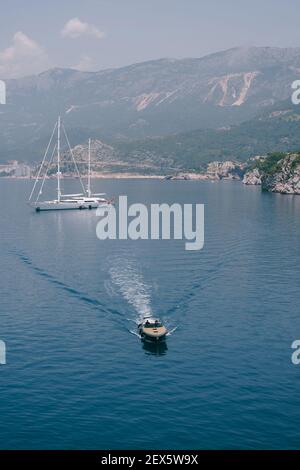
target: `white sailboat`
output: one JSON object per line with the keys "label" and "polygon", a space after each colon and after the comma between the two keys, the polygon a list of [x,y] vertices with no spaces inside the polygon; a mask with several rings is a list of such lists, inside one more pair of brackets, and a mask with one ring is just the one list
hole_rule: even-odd
{"label": "white sailboat", "polygon": [[[49,142],[35,181],[29,199],[29,203],[37,212],[42,211],[59,210],[90,209],[99,207],[99,205],[106,205],[111,202],[104,198],[104,194],[91,194],[91,187],[90,139],[89,142],[89,159],[88,182],[88,188],[85,190],[68,138],[64,127],[61,122],[60,116],[55,124],[55,125]],[[63,194],[61,190],[61,130],[62,128],[68,144],[70,153],[82,188],[82,192],[77,194]],[[40,201],[48,171],[53,161],[55,152],[57,152],[57,195],[56,199],[43,201]],[[57,130],[57,143],[54,148],[51,157],[47,163],[47,159],[48,154],[56,130]],[[36,193],[36,189],[41,176],[42,170],[46,164],[46,170],[36,198],[34,201],[34,196]]]}
{"label": "white sailboat", "polygon": [[106,194],[107,193],[92,193],[91,188],[91,139],[89,139],[88,144],[88,179],[87,186],[86,195],[83,195],[77,198],[77,201],[82,201],[83,204],[88,206],[89,209],[98,208],[101,204],[101,206],[109,204],[113,203],[112,202],[105,198]]}

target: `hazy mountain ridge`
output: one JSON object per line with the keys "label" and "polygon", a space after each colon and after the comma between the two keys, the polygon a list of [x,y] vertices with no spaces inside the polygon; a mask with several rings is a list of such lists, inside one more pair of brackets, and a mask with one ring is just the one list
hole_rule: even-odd
{"label": "hazy mountain ridge", "polygon": [[63,116],[66,126],[74,136],[73,145],[83,142],[90,133],[94,139],[127,141],[131,139],[144,139],[148,137],[187,132],[201,128],[205,129],[231,126],[250,119],[264,110],[291,96],[291,82],[300,76],[300,49],[263,48],[238,48],[220,52],[198,59],[161,59],[98,72],[83,72],[67,69],[52,69],[39,75],[15,80],[7,80],[7,105],[1,107],[0,120],[1,143],[0,158],[3,162],[9,158],[33,161],[39,159],[41,149],[45,145],[52,126],[59,113]]}

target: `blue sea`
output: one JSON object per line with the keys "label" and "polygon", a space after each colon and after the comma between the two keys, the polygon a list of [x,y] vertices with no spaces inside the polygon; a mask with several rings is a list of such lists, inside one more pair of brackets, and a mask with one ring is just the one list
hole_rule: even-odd
{"label": "blue sea", "polygon": [[[225,181],[218,183],[190,181],[127,180],[98,180],[93,183],[96,191],[105,192],[110,196],[128,195],[129,202],[154,203],[205,203],[205,245],[201,251],[185,251],[183,241],[113,240],[100,241],[96,236],[97,215],[95,211],[80,211],[35,213],[26,203],[31,188],[31,181],[0,179],[1,219],[0,339],[6,342],[8,364],[0,366],[0,449],[294,449],[300,447],[300,366],[291,364],[292,342],[300,337],[300,197],[262,193],[259,187],[247,187],[238,182]],[[144,345],[136,333],[136,322],[147,311],[163,319],[171,333],[164,347]],[[76,192],[76,181],[65,181],[66,190]],[[54,181],[47,184],[46,196],[53,196]]]}

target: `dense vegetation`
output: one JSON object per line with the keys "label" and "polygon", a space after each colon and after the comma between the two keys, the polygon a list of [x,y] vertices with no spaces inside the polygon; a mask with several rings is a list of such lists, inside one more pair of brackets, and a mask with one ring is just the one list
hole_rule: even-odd
{"label": "dense vegetation", "polygon": [[283,163],[287,161],[288,156],[289,167],[293,172],[297,169],[300,164],[300,152],[286,153],[288,152],[272,152],[267,155],[266,158],[257,161],[252,164],[249,169],[257,168],[260,172],[262,174],[266,176],[271,176],[278,172],[282,171]]}
{"label": "dense vegetation", "polygon": [[270,167],[276,164],[279,159],[280,152],[294,152],[300,150],[300,124],[294,111],[278,118],[258,118],[227,129],[211,130],[199,130],[186,133],[126,143],[118,143],[117,147],[124,160],[140,160],[144,158],[163,161],[169,165],[172,161],[174,166],[187,169],[204,170],[209,162],[216,160],[222,161],[229,160],[237,160],[244,161],[253,156],[260,155],[265,155],[272,152],[269,163]]}
{"label": "dense vegetation", "polygon": [[282,152],[273,152],[268,154],[266,159],[259,161],[256,166],[261,172],[270,174],[271,175],[275,173],[279,170],[280,170],[280,163],[282,160],[286,155],[286,153]]}

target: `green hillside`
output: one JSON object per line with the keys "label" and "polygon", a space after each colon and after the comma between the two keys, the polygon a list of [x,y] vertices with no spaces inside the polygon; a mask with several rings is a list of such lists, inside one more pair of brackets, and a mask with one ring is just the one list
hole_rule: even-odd
{"label": "green hillside", "polygon": [[139,160],[145,158],[160,162],[165,161],[167,166],[172,165],[187,169],[203,170],[210,161],[218,160],[222,161],[229,160],[236,160],[245,161],[251,156],[262,155],[272,152],[280,152],[295,151],[300,149],[300,108],[295,107],[281,110],[273,111],[262,117],[254,119],[232,127],[216,130],[199,130],[181,134],[176,134],[169,136],[149,139],[127,143],[118,143],[117,147],[123,159],[131,161],[135,159]]}

